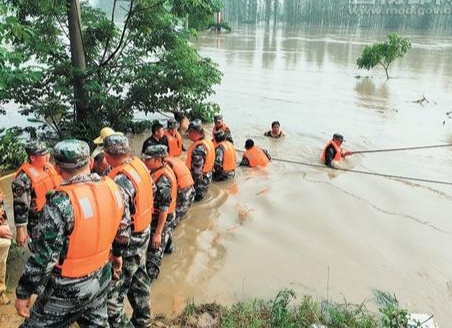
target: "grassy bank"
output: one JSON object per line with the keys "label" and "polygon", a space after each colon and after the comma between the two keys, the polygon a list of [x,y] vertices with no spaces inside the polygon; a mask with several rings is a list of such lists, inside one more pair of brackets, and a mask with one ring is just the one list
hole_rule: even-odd
{"label": "grassy bank", "polygon": [[423,322],[410,321],[408,311],[400,307],[396,298],[390,294],[379,291],[375,291],[375,299],[379,307],[378,313],[373,313],[367,309],[364,303],[357,305],[345,303],[337,304],[325,301],[318,301],[309,296],[298,299],[293,291],[285,289],[279,292],[274,299],[266,300],[255,299],[244,302],[240,302],[226,307],[214,303],[201,305],[189,304],[181,315],[171,320],[161,317],[157,317],[154,326],[159,327],[213,327],[236,328],[318,328],[322,327],[335,328],[411,328],[422,327]]}

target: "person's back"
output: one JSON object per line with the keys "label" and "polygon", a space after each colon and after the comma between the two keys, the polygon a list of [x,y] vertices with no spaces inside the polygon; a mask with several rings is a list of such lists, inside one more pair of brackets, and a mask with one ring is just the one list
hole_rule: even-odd
{"label": "person's back", "polygon": [[[107,325],[106,297],[112,269],[109,261],[110,250],[119,258],[127,246],[129,223],[119,189],[110,178],[101,178],[96,174],[90,174],[89,163],[89,146],[85,142],[76,140],[66,140],[56,144],[54,156],[57,168],[65,181],[51,193],[40,215],[35,250],[27,262],[26,267],[16,289],[16,308],[19,315],[26,317],[22,327],[67,327],[77,321],[81,327],[103,327]],[[28,312],[30,298],[34,293],[39,295],[29,314]],[[120,266],[121,260],[114,261],[115,266]]]}
{"label": "person's back", "polygon": [[215,145],[216,143],[215,152],[215,159],[213,175],[213,179],[217,181],[222,181],[232,179],[235,175],[236,161],[237,161],[234,147],[232,143],[226,140],[225,135],[223,131],[219,130],[214,135]]}
{"label": "person's back", "polygon": [[165,160],[171,168],[175,174],[178,185],[178,190],[176,208],[175,227],[179,223],[186,213],[194,201],[195,194],[194,181],[191,175],[191,172],[183,161],[179,159],[174,157],[169,156],[165,158]]}
{"label": "person's back", "polygon": [[215,150],[212,142],[206,139],[204,133],[204,129],[202,128],[202,124],[200,120],[195,120],[191,122],[187,131],[190,139],[193,142],[187,152],[186,163],[190,170],[195,184],[195,201],[201,201],[205,196],[212,179],[212,173],[215,157]]}
{"label": "person's back", "polygon": [[119,279],[111,281],[108,296],[108,318],[110,327],[122,327],[130,324],[124,310],[124,298],[128,298],[133,310],[131,321],[132,326],[146,327],[151,325],[150,308],[149,302],[150,296],[150,281],[146,269],[146,253],[150,238],[150,225],[152,217],[153,197],[152,182],[145,166],[140,159],[130,156],[130,149],[128,139],[124,136],[112,135],[104,140],[103,146],[107,162],[113,167],[109,175],[119,186],[125,198],[125,203],[129,206],[132,219],[132,232],[129,245],[123,256],[123,269]]}
{"label": "person's back", "polygon": [[247,139],[245,145],[245,151],[242,156],[242,160],[240,164],[242,166],[255,167],[259,166],[264,167],[271,161],[271,157],[267,150],[263,149],[255,145],[253,139]]}

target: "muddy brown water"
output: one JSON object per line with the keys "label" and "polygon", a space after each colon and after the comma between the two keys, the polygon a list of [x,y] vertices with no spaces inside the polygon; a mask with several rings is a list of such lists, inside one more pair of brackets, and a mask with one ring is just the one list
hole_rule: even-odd
{"label": "muddy brown water", "polygon": [[[430,183],[336,171],[275,160],[265,169],[238,169],[234,182],[213,183],[206,200],[194,206],[175,233],[176,251],[164,259],[159,279],[152,286],[152,312],[169,314],[181,310],[186,301],[230,303],[252,297],[271,298],[282,288],[292,288],[299,295],[307,293],[319,298],[360,303],[364,300],[371,302],[373,288],[395,293],[402,305],[411,311],[435,314],[435,322],[446,328],[452,321],[452,185]],[[203,55],[214,59],[225,74],[212,99],[221,105],[225,120],[232,130],[236,147],[242,149],[246,138],[253,138],[257,144],[269,150],[275,159],[317,164],[322,148],[334,132],[344,133],[346,149],[368,150],[452,143],[452,122],[445,114],[451,110],[450,91],[452,84],[452,45],[450,36],[431,33],[404,32],[414,45],[406,57],[393,63],[388,82],[380,67],[369,72],[357,69],[355,62],[365,44],[384,39],[386,32],[329,30],[314,28],[289,29],[260,26],[238,26],[230,33],[202,33],[194,44]],[[348,169],[442,181],[452,183],[452,147],[410,151],[355,154],[343,164]],[[263,136],[273,120],[279,120],[286,137],[280,139],[270,139]],[[144,135],[132,138],[134,149],[139,152]],[[6,186],[6,194],[9,203],[11,193]]]}

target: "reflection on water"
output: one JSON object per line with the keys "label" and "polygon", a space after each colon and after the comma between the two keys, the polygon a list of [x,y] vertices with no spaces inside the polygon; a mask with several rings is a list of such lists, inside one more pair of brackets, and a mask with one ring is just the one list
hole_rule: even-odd
{"label": "reflection on water", "polygon": [[[206,200],[194,207],[175,233],[176,252],[165,258],[160,277],[152,287],[153,312],[171,313],[180,309],[186,300],[229,302],[251,297],[272,297],[281,288],[293,288],[298,294],[311,293],[320,299],[326,297],[327,272],[329,271],[329,298],[359,303],[369,298],[374,288],[395,293],[403,305],[413,311],[435,313],[435,320],[445,327],[452,321],[452,294],[448,287],[452,284],[452,226],[450,222],[452,189],[450,185],[441,185],[333,171],[303,164],[318,164],[322,148],[335,132],[342,133],[346,138],[345,148],[357,151],[450,143],[452,139],[452,121],[446,120],[445,113],[450,110],[450,93],[452,70],[452,46],[447,35],[407,33],[414,46],[405,57],[396,61],[390,69],[391,80],[387,81],[383,70],[378,68],[368,72],[356,69],[356,60],[366,44],[384,39],[386,33],[366,30],[331,30],[304,27],[299,28],[235,26],[232,33],[203,32],[194,44],[204,56],[212,57],[221,67],[225,77],[212,100],[220,103],[226,124],[231,127],[236,148],[242,150],[246,138],[253,138],[256,144],[269,150],[274,158],[294,162],[274,161],[265,169],[238,169],[235,181],[213,185]],[[345,168],[452,182],[452,147],[400,152],[357,154],[347,158]],[[274,120],[279,120],[286,137],[276,140],[262,136]],[[132,147],[138,152],[145,135],[132,139]],[[416,103],[423,95],[430,101],[423,104]],[[356,79],[357,75],[370,77]]]}

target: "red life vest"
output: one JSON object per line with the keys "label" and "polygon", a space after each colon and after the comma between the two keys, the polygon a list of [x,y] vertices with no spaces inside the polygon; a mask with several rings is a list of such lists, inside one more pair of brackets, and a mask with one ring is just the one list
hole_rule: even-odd
{"label": "red life vest", "polygon": [[61,186],[55,190],[66,192],[69,197],[73,208],[74,216],[74,227],[72,233],[68,236],[69,240],[69,244],[66,257],[61,264],[56,266],[61,269],[61,277],[77,278],[85,276],[97,270],[106,264],[109,258],[111,245],[115,237],[122,216],[124,212],[124,203],[119,188],[112,179],[107,177],[98,182],[79,183]]}
{"label": "red life vest", "polygon": [[[151,174],[151,176],[155,184],[157,184],[157,182],[162,175],[164,175],[170,180],[171,184],[171,199],[172,197],[171,203],[168,210],[168,214],[170,214],[174,212],[176,208],[177,192],[177,182],[176,177],[174,173],[171,168],[167,165],[164,165],[163,167],[157,170]],[[154,206],[153,214],[160,212]]]}
{"label": "red life vest", "polygon": [[25,174],[29,177],[36,196],[36,210],[39,211],[42,209],[46,201],[46,196],[47,192],[51,191],[56,187],[62,182],[62,178],[57,173],[53,166],[49,163],[47,166],[47,171],[36,169],[32,164],[28,163],[24,163],[17,171],[14,178],[16,178],[21,171],[25,172]]}
{"label": "red life vest", "polygon": [[180,189],[184,189],[194,185],[194,181],[191,175],[191,173],[189,169],[185,163],[181,160],[177,158],[169,156],[165,158],[165,160],[169,165],[172,169],[176,177],[177,182],[178,186]]}
{"label": "red life vest", "polygon": [[203,173],[207,173],[212,172],[214,164],[215,158],[215,150],[213,144],[210,140],[204,138],[193,142],[193,143],[188,150],[187,153],[186,163],[187,167],[191,168],[192,156],[193,151],[198,145],[203,144],[207,151],[207,153],[206,157],[202,171]]}
{"label": "red life vest", "polygon": [[182,153],[183,140],[180,134],[177,130],[174,130],[176,135],[174,137],[169,131],[165,130],[164,135],[166,136],[168,143],[168,152],[169,156],[180,156]]}
{"label": "red life vest", "polygon": [[324,148],[322,153],[321,156],[321,160],[324,164],[325,163],[326,157],[326,149],[331,145],[333,146],[336,151],[336,153],[333,159],[335,161],[340,161],[342,158],[342,151],[341,147],[336,144],[333,140],[330,140]]}
{"label": "red life vest", "polygon": [[253,146],[252,148],[245,151],[243,155],[243,157],[247,158],[249,162],[249,166],[252,167],[261,166],[263,167],[267,165],[270,161],[269,159],[263,150],[256,146]]}
{"label": "red life vest", "polygon": [[134,227],[134,232],[142,232],[150,225],[152,218],[153,196],[152,181],[148,170],[142,161],[136,157],[133,157],[132,161],[121,165],[115,168],[109,173],[109,177],[113,179],[117,175],[120,173],[125,174],[132,182],[136,191],[134,202],[135,204],[135,212],[132,216]]}
{"label": "red life vest", "polygon": [[220,142],[217,147],[222,147],[224,156],[223,157],[223,161],[222,166],[224,171],[227,172],[234,171],[236,168],[236,155],[234,145],[230,142],[225,140],[221,142]]}

